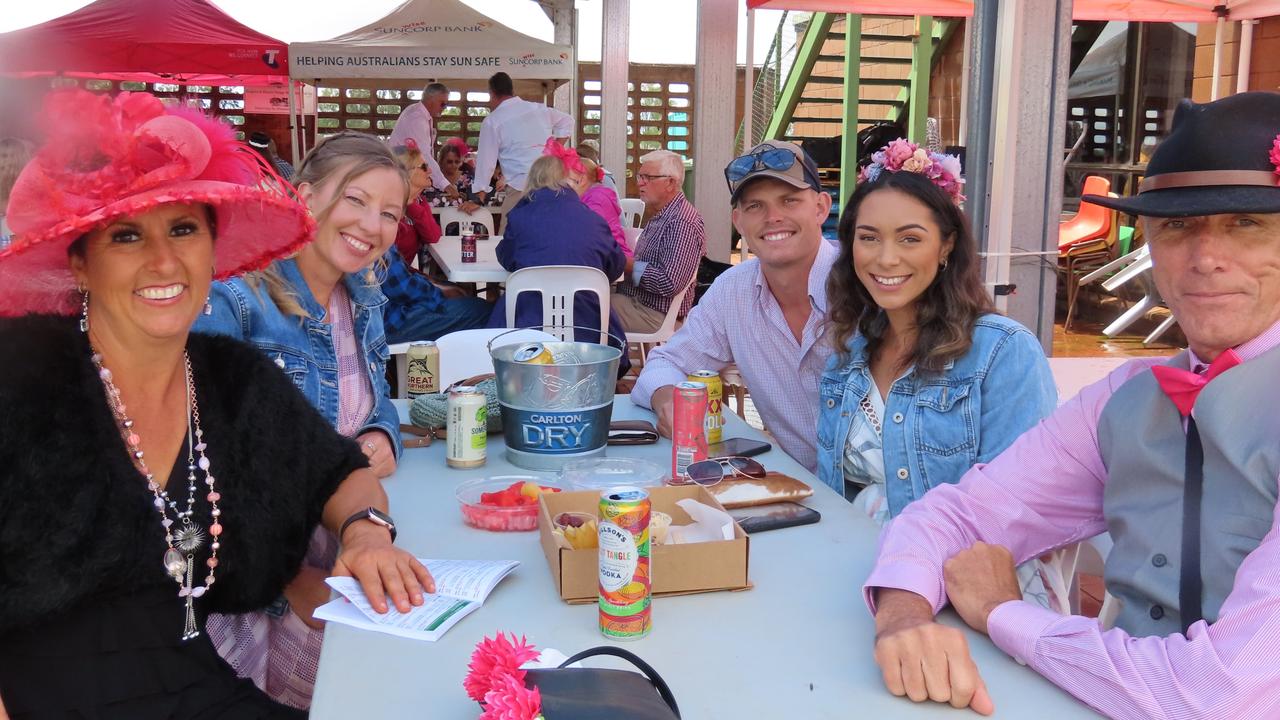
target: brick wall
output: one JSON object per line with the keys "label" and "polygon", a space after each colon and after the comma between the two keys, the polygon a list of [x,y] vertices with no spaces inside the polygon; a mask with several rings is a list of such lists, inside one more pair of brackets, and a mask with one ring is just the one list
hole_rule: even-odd
{"label": "brick wall", "polygon": [[[1260,20],[1253,28],[1253,37],[1248,90],[1280,91],[1280,16]],[[1204,103],[1210,99],[1213,58],[1216,29],[1216,23],[1205,23],[1198,26],[1193,89],[1193,99]],[[1219,87],[1219,96],[1224,97],[1236,93],[1239,50],[1240,22],[1228,22],[1226,26],[1224,49],[1222,56],[1222,78]]]}

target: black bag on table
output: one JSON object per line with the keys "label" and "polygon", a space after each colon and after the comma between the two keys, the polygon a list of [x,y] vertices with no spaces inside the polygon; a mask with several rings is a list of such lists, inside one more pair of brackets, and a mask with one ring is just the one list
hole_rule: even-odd
{"label": "black bag on table", "polygon": [[[542,714],[550,720],[596,720],[603,717],[612,720],[680,720],[680,715],[677,704],[667,684],[650,665],[629,651],[609,646],[601,646],[582,651],[565,660],[559,668],[526,670],[526,684],[540,690]],[[625,670],[594,668],[574,668],[566,667],[587,657],[608,655],[624,659],[636,666],[643,674]]]}

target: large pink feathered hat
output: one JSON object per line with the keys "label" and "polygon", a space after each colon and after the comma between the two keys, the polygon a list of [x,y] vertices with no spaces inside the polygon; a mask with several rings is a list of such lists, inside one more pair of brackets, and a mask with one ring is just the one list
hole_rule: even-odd
{"label": "large pink feathered hat", "polygon": [[6,220],[14,234],[10,247],[0,252],[0,315],[20,315],[33,312],[73,314],[79,303],[67,255],[68,246],[91,230],[167,203],[204,203],[212,208],[215,222],[215,279],[221,279],[264,267],[273,260],[294,253],[312,237],[315,226],[305,208],[285,193],[286,184],[252,150],[235,139],[233,128],[194,109],[167,106],[149,93],[122,93],[113,98],[80,90],[50,92],[43,109],[44,146],[21,173],[10,194]]}

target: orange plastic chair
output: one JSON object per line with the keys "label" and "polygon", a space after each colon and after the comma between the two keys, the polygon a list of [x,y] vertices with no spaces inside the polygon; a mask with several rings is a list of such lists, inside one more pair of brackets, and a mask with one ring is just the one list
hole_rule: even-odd
{"label": "orange plastic chair", "polygon": [[[1082,201],[1077,214],[1071,219],[1060,224],[1059,237],[1059,250],[1063,252],[1076,245],[1106,238],[1111,232],[1112,214],[1109,210],[1095,204]],[[1100,176],[1088,176],[1085,181],[1082,195],[1094,195],[1107,196],[1110,192],[1110,181]]]}

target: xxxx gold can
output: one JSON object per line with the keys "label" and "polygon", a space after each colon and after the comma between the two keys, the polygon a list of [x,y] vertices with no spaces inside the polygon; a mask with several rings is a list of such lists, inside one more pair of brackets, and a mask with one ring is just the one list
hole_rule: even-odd
{"label": "xxxx gold can", "polygon": [[541,343],[528,343],[517,348],[513,354],[513,361],[518,363],[529,364],[533,364],[550,365],[555,363],[553,354]]}
{"label": "xxxx gold can", "polygon": [[447,404],[447,445],[446,462],[451,468],[475,468],[485,464],[487,447],[487,398],[479,388],[468,386],[461,386],[453,389],[449,394]]}
{"label": "xxxx gold can", "polygon": [[708,370],[698,370],[687,376],[688,381],[705,384],[707,388],[707,408],[704,423],[706,437],[708,445],[722,442],[724,421],[723,412],[723,400],[724,392],[722,379],[718,373]]}
{"label": "xxxx gold can", "polygon": [[404,379],[407,395],[411,399],[424,394],[440,393],[438,380],[440,357],[439,350],[435,342],[427,341],[411,344],[407,353],[407,371]]}
{"label": "xxxx gold can", "polygon": [[599,505],[598,541],[599,575],[599,627],[605,637],[616,640],[634,640],[643,638],[650,632],[652,625],[650,550],[651,500],[643,488],[625,486],[602,490]]}

